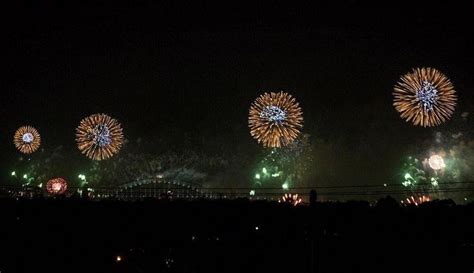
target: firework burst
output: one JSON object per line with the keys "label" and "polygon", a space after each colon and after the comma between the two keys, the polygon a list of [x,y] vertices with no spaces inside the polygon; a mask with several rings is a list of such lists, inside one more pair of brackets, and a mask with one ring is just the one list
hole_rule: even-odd
{"label": "firework burst", "polygon": [[30,154],[36,151],[40,146],[41,140],[40,135],[36,129],[30,126],[22,126],[15,132],[14,137],[14,141],[13,139],[14,144],[19,151],[26,154]]}
{"label": "firework burst", "polygon": [[298,194],[293,194],[295,195],[290,194],[286,194],[282,196],[278,202],[281,203],[289,204],[295,206],[299,205],[302,201],[302,199],[298,197]]}
{"label": "firework burst", "polygon": [[303,118],[302,111],[295,99],[290,94],[283,92],[275,93],[265,93],[256,99],[252,104],[250,108],[248,121],[250,129],[250,133],[258,142],[263,144],[264,147],[280,147],[285,146],[294,141],[299,136],[303,123]]}
{"label": "firework burst", "polygon": [[411,72],[401,76],[400,81],[395,85],[393,94],[394,96],[394,107],[400,114],[400,116],[408,122],[412,122],[416,126],[430,127],[437,126],[450,119],[454,111],[457,98],[453,85],[447,77],[439,71],[433,68],[416,68]]}
{"label": "firework burst", "polygon": [[401,201],[402,204],[410,205],[414,205],[417,206],[425,202],[427,202],[431,201],[431,197],[427,195],[420,195],[422,196],[414,197],[416,196],[411,196],[407,198],[406,199]]}
{"label": "firework burst", "polygon": [[94,160],[102,160],[107,159],[118,153],[123,143],[123,132],[120,123],[116,120],[104,114],[94,114],[83,119],[80,123],[76,130],[76,140],[80,151],[88,157]]}
{"label": "firework burst", "polygon": [[65,193],[67,189],[67,182],[65,179],[61,178],[53,178],[47,182],[46,187],[47,192],[51,194],[57,195]]}
{"label": "firework burst", "polygon": [[443,169],[447,165],[445,165],[443,157],[439,155],[436,154],[429,157],[431,158],[428,159],[428,163],[431,168],[436,171]]}

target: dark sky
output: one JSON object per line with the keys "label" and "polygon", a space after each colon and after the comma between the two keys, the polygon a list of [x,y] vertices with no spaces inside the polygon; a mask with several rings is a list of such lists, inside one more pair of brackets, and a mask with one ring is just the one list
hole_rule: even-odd
{"label": "dark sky", "polygon": [[[231,136],[243,145],[255,145],[247,130],[248,107],[260,92],[285,90],[295,96],[303,108],[305,119],[305,131],[314,139],[337,147],[340,157],[349,160],[362,150],[364,161],[350,170],[332,170],[341,174],[341,180],[353,172],[365,173],[370,179],[372,168],[380,170],[378,177],[389,175],[393,165],[407,147],[416,146],[418,141],[431,135],[436,130],[415,128],[400,119],[391,104],[391,90],[399,76],[418,66],[433,66],[444,72],[454,83],[460,99],[453,121],[473,106],[474,68],[473,3],[438,4],[432,1],[389,1],[378,6],[357,1],[321,1],[296,7],[278,4],[230,5],[169,3],[100,1],[63,3],[58,1],[44,1],[33,6],[19,4],[5,9],[2,19],[3,76],[1,81],[0,146],[2,165],[6,166],[17,157],[11,138],[16,128],[24,124],[31,124],[40,130],[45,148],[61,145],[74,148],[74,129],[82,118],[95,112],[105,112],[122,121],[127,138],[168,138],[178,144],[184,137],[209,138],[216,136]],[[441,128],[449,130],[449,123]]]}

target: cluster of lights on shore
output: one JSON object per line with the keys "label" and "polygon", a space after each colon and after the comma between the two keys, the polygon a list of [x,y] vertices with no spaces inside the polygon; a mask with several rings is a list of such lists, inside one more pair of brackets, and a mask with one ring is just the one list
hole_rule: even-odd
{"label": "cluster of lights on shore", "polygon": [[[51,179],[47,181],[45,190],[50,194],[53,195],[59,195],[65,193],[68,187],[68,183],[65,179],[60,177],[56,177]],[[27,175],[29,174],[24,174],[20,177],[25,180],[24,186],[28,186],[33,179],[34,181],[34,177]],[[81,182],[81,186],[88,184],[88,183],[84,174],[79,174],[78,177]],[[17,177],[17,171],[13,171],[9,174],[13,177]],[[42,183],[38,185],[41,189]],[[93,189],[88,188],[88,190],[92,190]]]}

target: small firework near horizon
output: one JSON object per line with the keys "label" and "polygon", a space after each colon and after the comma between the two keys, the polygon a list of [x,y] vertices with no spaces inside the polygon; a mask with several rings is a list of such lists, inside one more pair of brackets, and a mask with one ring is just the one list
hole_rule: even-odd
{"label": "small firework near horizon", "polygon": [[41,139],[40,135],[36,129],[34,127],[30,126],[22,126],[15,132],[13,141],[16,148],[22,153],[26,154],[30,154],[34,152],[39,148],[41,143]]}
{"label": "small firework near horizon", "polygon": [[55,178],[51,179],[47,182],[46,187],[47,192],[54,195],[57,195],[65,193],[67,189],[67,182],[65,179],[61,178]]}
{"label": "small firework near horizon", "polygon": [[452,84],[448,78],[442,73],[436,69],[428,67],[429,68],[415,68],[410,72],[400,77],[400,81],[395,85],[393,94],[394,98],[393,104],[395,108],[400,114],[401,118],[408,122],[412,122],[415,126],[430,127],[438,126],[450,119],[455,109],[457,98],[456,93]]}
{"label": "small firework near horizon", "polygon": [[294,206],[295,206],[299,205],[302,201],[302,200],[299,196],[298,198],[298,194],[293,194],[295,195],[290,194],[286,194],[282,196],[278,202],[281,203],[290,204]]}
{"label": "small firework near horizon", "polygon": [[409,205],[413,205],[418,206],[423,203],[432,201],[431,200],[431,197],[427,195],[423,195],[419,196],[410,196],[404,200],[401,201],[402,204]]}
{"label": "small firework near horizon", "polygon": [[300,131],[303,126],[303,116],[302,111],[298,103],[290,94],[281,91],[277,93],[265,93],[257,98],[251,105],[249,112],[249,117],[248,122],[250,130],[250,135],[265,147],[280,147],[285,146],[291,143],[300,135]]}
{"label": "small firework near horizon", "polygon": [[79,150],[89,158],[98,161],[107,159],[113,156],[119,152],[123,143],[123,131],[119,122],[116,120],[105,114],[94,114],[87,117],[82,120],[76,130],[76,139]]}

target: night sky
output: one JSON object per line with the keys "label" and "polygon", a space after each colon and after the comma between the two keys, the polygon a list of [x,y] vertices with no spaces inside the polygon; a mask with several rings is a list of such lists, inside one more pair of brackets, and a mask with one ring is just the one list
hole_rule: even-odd
{"label": "night sky", "polygon": [[[464,111],[473,114],[474,62],[474,27],[473,5],[456,3],[440,5],[431,1],[422,1],[415,6],[409,1],[391,1],[374,6],[348,0],[294,7],[276,4],[233,5],[195,4],[154,4],[150,2],[110,4],[106,2],[63,4],[51,1],[33,6],[18,5],[6,8],[2,20],[2,56],[0,151],[2,178],[19,156],[12,143],[13,133],[20,125],[34,125],[42,134],[44,150],[63,145],[70,153],[71,161],[84,160],[75,147],[74,130],[82,118],[93,113],[107,113],[122,122],[127,139],[166,140],[171,150],[179,147],[182,142],[189,141],[199,149],[199,145],[214,138],[227,139],[228,149],[255,155],[262,149],[250,136],[247,125],[248,107],[261,92],[283,90],[292,94],[302,105],[305,121],[303,132],[309,134],[315,146],[313,181],[317,186],[330,183],[351,184],[379,183],[383,179],[391,180],[396,176],[401,159],[439,130],[454,131]],[[459,102],[452,120],[435,129],[416,128],[402,120],[392,106],[392,89],[399,76],[418,66],[432,66],[444,72],[452,81],[458,93]]]}

